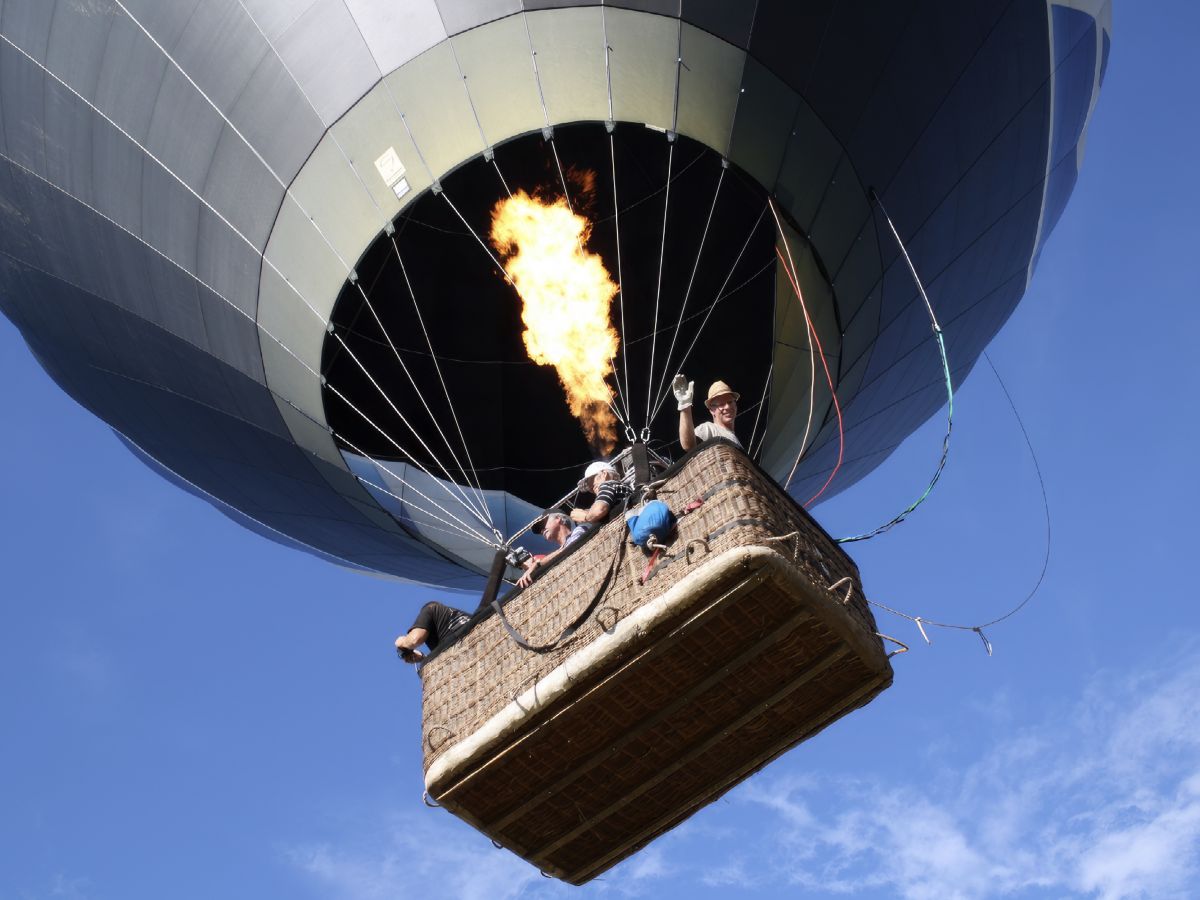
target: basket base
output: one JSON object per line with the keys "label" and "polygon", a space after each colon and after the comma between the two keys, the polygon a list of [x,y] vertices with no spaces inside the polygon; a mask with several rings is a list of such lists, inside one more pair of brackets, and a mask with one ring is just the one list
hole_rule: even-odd
{"label": "basket base", "polygon": [[879,644],[854,623],[840,599],[813,585],[773,548],[743,547],[719,555],[572,655],[484,725],[443,753],[426,773],[426,789],[442,806],[549,874],[574,884],[585,883],[670,829],[787,750],[873,698],[892,683],[891,668]]}

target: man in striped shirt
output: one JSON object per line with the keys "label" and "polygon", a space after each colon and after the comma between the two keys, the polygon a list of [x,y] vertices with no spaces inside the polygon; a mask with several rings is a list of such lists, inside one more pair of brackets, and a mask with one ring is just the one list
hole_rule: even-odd
{"label": "man in striped shirt", "polygon": [[607,462],[598,461],[590,464],[585,471],[583,482],[583,488],[596,498],[589,508],[577,508],[572,510],[571,517],[574,522],[594,529],[607,520],[612,510],[629,497],[631,490],[630,486],[621,481],[617,469]]}

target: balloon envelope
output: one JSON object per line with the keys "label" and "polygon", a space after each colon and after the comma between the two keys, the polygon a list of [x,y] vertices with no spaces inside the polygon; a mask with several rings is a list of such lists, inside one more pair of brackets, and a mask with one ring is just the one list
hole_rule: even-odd
{"label": "balloon envelope", "polygon": [[[486,246],[490,209],[511,190],[565,191],[592,222],[591,246],[623,286],[612,316],[622,341],[612,380],[621,414],[670,454],[677,415],[664,387],[680,368],[702,392],[721,378],[742,392],[739,435],[799,500],[812,496],[844,457],[826,497],[864,477],[945,400],[926,309],[871,194],[877,193],[907,245],[944,329],[955,378],[961,381],[1020,299],[1074,184],[1111,44],[1108,2],[922,4],[914,2],[578,3],[356,0],[297,8],[284,0],[130,0],[76,5],[7,0],[0,29],[0,304],[52,378],[113,428],[154,468],[259,532],[347,565],[451,589],[475,589],[499,541],[575,482],[592,453],[550,370],[530,363],[520,337],[519,302]],[[807,319],[777,261],[776,249],[792,249]],[[820,338],[833,393],[813,347]]]}

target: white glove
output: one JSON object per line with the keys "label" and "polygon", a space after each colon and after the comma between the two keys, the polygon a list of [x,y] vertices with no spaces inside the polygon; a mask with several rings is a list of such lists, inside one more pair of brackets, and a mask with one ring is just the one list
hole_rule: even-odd
{"label": "white glove", "polygon": [[675,397],[678,403],[678,410],[682,411],[691,407],[693,403],[694,382],[687,381],[685,376],[681,374],[677,374],[673,380],[672,385],[672,389]]}

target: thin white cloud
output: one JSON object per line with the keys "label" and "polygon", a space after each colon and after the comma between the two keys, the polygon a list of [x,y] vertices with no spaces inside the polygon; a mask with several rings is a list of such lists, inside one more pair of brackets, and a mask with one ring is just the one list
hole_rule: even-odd
{"label": "thin white cloud", "polygon": [[737,800],[772,813],[770,849],[761,863],[775,885],[788,881],[817,895],[880,892],[911,898],[974,898],[1034,892],[1104,898],[1188,896],[1194,894],[1194,880],[1200,872],[1200,712],[1193,700],[1200,690],[1200,667],[1188,653],[1155,670],[1098,680],[1073,710],[1016,733],[988,749],[965,768],[948,766],[929,784],[831,776],[802,783],[768,775],[751,782],[735,795]]}
{"label": "thin white cloud", "polygon": [[414,891],[426,898],[445,897],[466,900],[512,900],[517,897],[548,896],[542,891],[532,891],[538,881],[551,885],[534,869],[508,852],[497,850],[486,841],[464,840],[464,829],[449,827],[418,815],[411,819],[393,818],[382,824],[377,833],[384,835],[379,842],[363,842],[349,847],[320,844],[297,847],[284,851],[288,860],[335,896],[347,900],[390,900]]}
{"label": "thin white cloud", "polygon": [[[583,894],[628,897],[708,891],[749,896],[897,896],[920,900],[1035,895],[1109,898],[1190,896],[1200,873],[1200,704],[1200,655],[1190,649],[1150,670],[1099,677],[1070,708],[1021,715],[1013,698],[1000,697],[1000,716],[978,708],[963,715],[1010,727],[1005,738],[988,744],[966,731],[947,740],[933,763],[916,750],[907,755],[924,768],[890,780],[879,775],[789,772],[786,763],[751,780],[727,797],[728,815],[711,811],[675,830],[590,885]],[[448,817],[419,815],[380,823],[370,833],[387,835],[380,844],[356,840],[293,849],[288,858],[334,897],[363,900],[397,896],[397,886],[421,884],[423,896],[499,900],[582,896],[577,890],[540,877],[536,870]]]}

